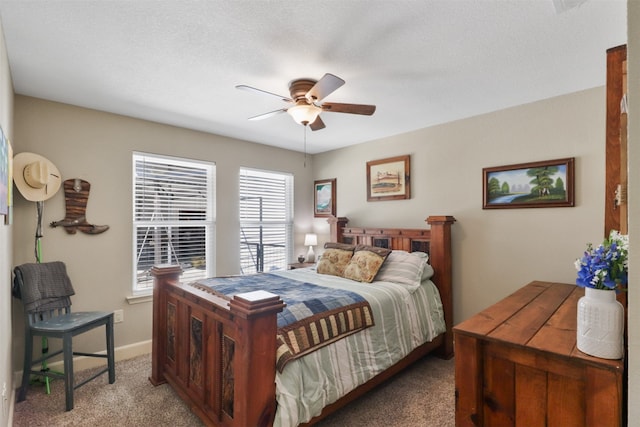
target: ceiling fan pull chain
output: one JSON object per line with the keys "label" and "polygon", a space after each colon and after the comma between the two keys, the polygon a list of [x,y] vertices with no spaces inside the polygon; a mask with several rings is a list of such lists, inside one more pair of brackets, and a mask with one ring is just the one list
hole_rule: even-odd
{"label": "ceiling fan pull chain", "polygon": [[306,148],[307,130],[307,126],[306,124],[302,127],[304,127],[304,168],[306,168],[307,152]]}

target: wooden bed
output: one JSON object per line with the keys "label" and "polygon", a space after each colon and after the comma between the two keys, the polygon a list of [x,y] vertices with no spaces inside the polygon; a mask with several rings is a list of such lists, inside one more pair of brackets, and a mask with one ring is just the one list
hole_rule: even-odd
{"label": "wooden bed", "polygon": [[[202,420],[206,425],[246,427],[267,426],[272,425],[276,409],[275,395],[277,314],[284,308],[284,302],[278,296],[265,292],[237,295],[229,302],[212,294],[181,283],[179,279],[181,271],[179,266],[168,265],[154,267],[152,368],[150,380],[154,385],[169,383],[178,394]],[[456,220],[451,216],[431,216],[426,220],[431,229],[372,228],[352,228],[347,226],[348,218],[328,218],[331,229],[331,241],[377,246],[408,251],[429,252],[429,261],[434,270],[433,281],[438,288],[442,300],[447,331],[417,348],[400,361],[331,405],[325,407],[322,413],[305,425],[311,425],[352,401],[432,351],[441,358],[453,357],[453,313],[451,267],[451,226]]]}

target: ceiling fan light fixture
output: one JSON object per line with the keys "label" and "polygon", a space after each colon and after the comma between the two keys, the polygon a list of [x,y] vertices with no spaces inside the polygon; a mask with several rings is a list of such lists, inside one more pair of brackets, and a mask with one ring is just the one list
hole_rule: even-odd
{"label": "ceiling fan light fixture", "polygon": [[300,103],[296,105],[287,109],[287,111],[297,123],[304,125],[310,124],[314,122],[322,110],[321,108],[313,104]]}
{"label": "ceiling fan light fixture", "polygon": [[313,131],[317,131],[326,127],[320,115],[321,112],[343,113],[371,116],[375,111],[377,106],[373,105],[342,103],[329,103],[323,102],[324,98],[346,83],[344,80],[327,72],[319,81],[304,78],[293,80],[289,83],[289,91],[291,96],[287,97],[245,85],[236,85],[237,89],[252,91],[274,97],[289,104],[291,108],[283,108],[248,118],[251,120],[259,120],[283,113],[288,112],[295,122],[309,128]]}

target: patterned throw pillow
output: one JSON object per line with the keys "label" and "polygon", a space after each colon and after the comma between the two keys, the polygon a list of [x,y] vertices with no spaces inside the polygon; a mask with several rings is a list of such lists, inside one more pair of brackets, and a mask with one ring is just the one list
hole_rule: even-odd
{"label": "patterned throw pillow", "polygon": [[334,275],[342,277],[344,273],[345,268],[353,256],[353,249],[349,250],[334,248],[329,248],[324,251],[316,267],[317,273],[322,274]]}
{"label": "patterned throw pillow", "polygon": [[380,268],[391,251],[388,249],[362,245],[358,245],[355,250],[353,256],[344,270],[344,277],[356,281],[369,283],[373,281]]}

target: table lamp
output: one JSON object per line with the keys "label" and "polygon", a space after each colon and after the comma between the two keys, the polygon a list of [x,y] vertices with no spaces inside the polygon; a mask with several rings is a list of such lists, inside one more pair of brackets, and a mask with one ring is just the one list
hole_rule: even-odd
{"label": "table lamp", "polygon": [[307,254],[307,257],[305,261],[311,263],[315,262],[315,254],[313,250],[313,246],[317,245],[317,235],[312,233],[310,233],[305,235],[305,238],[304,245],[309,247]]}

